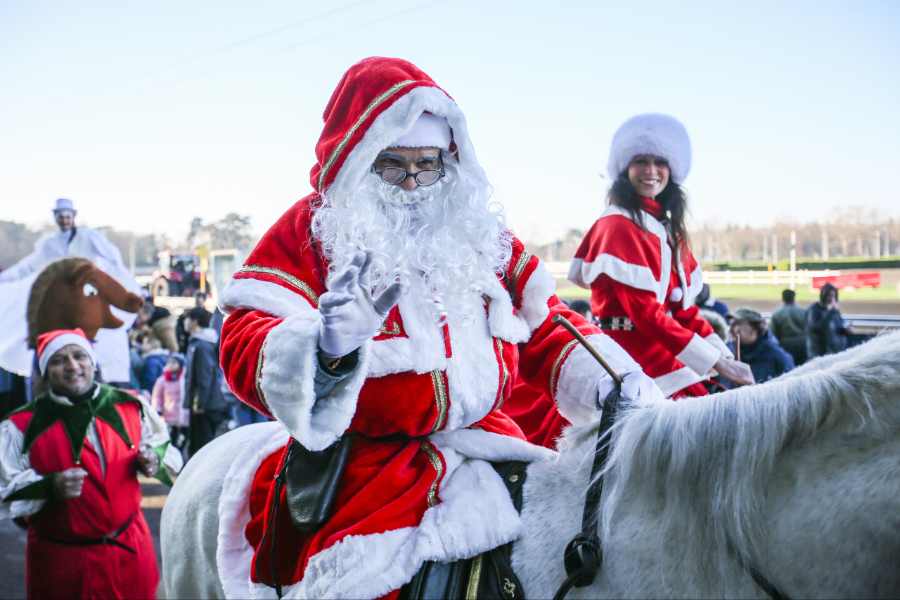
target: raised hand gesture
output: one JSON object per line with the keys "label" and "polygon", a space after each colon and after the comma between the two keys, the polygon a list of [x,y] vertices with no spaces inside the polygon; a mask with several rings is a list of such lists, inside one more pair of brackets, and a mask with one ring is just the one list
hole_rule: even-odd
{"label": "raised hand gesture", "polygon": [[388,287],[375,299],[365,286],[366,277],[371,261],[371,254],[364,252],[357,252],[347,266],[331,280],[328,291],[320,297],[319,310],[322,317],[319,340],[319,348],[326,357],[335,358],[346,356],[360,347],[366,341],[375,336],[388,313],[405,291],[406,285],[398,279]]}

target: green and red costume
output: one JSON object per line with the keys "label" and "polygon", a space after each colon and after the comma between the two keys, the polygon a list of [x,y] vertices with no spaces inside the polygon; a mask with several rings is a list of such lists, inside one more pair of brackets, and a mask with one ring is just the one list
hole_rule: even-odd
{"label": "green and red costume", "polygon": [[[142,414],[146,407],[134,396],[104,385],[98,385],[91,396],[74,403],[47,392],[10,416],[0,432],[9,439],[17,437],[10,424],[22,435],[4,448],[8,453],[18,445],[34,472],[29,474],[33,481],[4,496],[3,503],[14,517],[23,517],[28,527],[26,562],[28,598],[154,598],[159,577],[150,531],[140,508],[141,491],[137,476],[137,455],[142,436]],[[55,496],[50,475],[78,466],[87,472],[80,497],[64,500]],[[11,473],[7,468],[0,479],[8,479]],[[21,480],[27,470],[14,475]],[[21,514],[37,507],[37,512]],[[9,490],[8,481],[0,481]],[[164,444],[159,451],[162,460]]]}

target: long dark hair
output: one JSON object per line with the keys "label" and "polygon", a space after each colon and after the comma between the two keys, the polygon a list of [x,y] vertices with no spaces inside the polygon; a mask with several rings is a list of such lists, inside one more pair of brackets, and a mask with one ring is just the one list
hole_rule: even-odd
{"label": "long dark hair", "polygon": [[[682,187],[670,179],[666,187],[655,199],[666,211],[669,227],[669,231],[674,247],[689,246],[689,241],[684,222],[687,210],[687,196]],[[613,183],[608,194],[609,203],[623,208],[629,212],[632,218],[641,228],[645,228],[642,215],[640,198],[628,177],[627,170],[621,173]]]}

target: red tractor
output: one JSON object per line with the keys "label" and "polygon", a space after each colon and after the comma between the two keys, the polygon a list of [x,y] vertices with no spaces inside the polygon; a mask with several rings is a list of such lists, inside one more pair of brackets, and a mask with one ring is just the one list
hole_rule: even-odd
{"label": "red tractor", "polygon": [[168,251],[159,252],[159,267],[154,273],[150,291],[153,298],[160,296],[170,296],[191,297],[200,287],[201,278],[200,259],[196,254],[173,254]]}

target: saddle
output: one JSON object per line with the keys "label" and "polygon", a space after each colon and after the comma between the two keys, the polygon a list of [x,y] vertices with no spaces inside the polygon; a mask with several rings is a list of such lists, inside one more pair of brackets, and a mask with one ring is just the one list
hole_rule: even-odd
{"label": "saddle", "polygon": [[[399,600],[460,600],[474,598],[481,600],[523,600],[525,596],[522,586],[511,565],[511,543],[468,559],[445,563],[430,561],[426,562],[412,580],[400,590]],[[517,511],[521,512],[523,495],[522,490],[526,475],[527,463],[511,461],[491,464],[502,478]]]}
{"label": "saddle", "polygon": [[[346,464],[352,437],[346,434],[331,447],[319,452],[309,452],[300,443],[291,442],[275,479],[275,498],[280,497],[283,487],[293,527],[299,531],[314,531],[326,521],[330,514],[337,488]],[[429,561],[424,564],[410,582],[401,588],[399,598],[403,600],[458,599],[471,599],[523,600],[524,596],[521,583],[511,568],[511,543],[471,558],[447,563]],[[527,462],[510,461],[492,464],[504,483],[516,510],[522,512],[522,490],[526,475]],[[271,579],[267,584],[274,588],[278,598],[282,598],[282,585],[275,570],[278,542],[276,528],[272,527],[266,531],[265,538],[271,557]],[[272,502],[270,523],[277,523],[278,502]]]}

